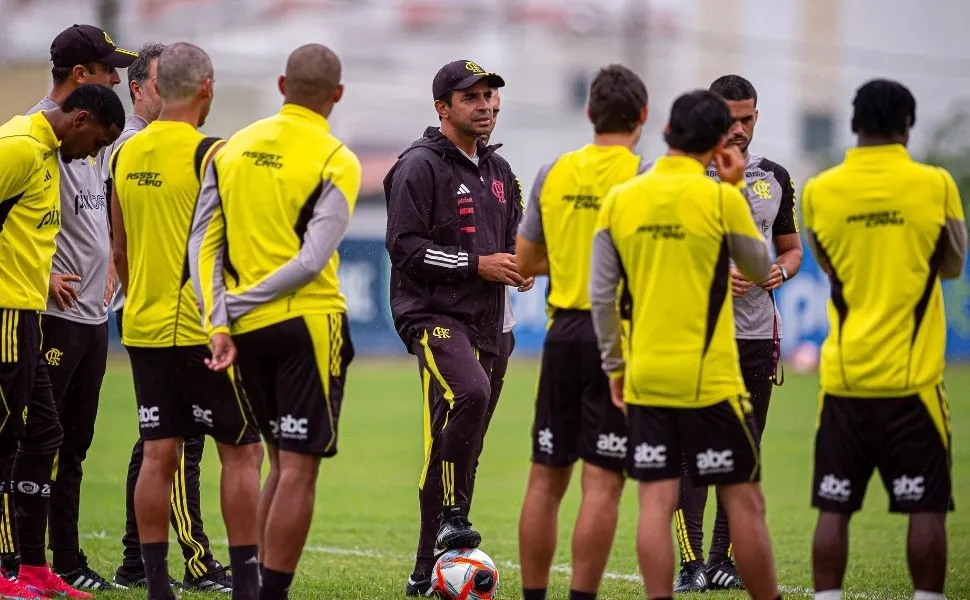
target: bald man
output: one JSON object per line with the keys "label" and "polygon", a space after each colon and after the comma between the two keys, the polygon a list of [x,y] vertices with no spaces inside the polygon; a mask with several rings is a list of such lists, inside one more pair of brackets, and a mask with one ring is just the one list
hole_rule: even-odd
{"label": "bald man", "polygon": [[232,600],[257,600],[259,587],[257,514],[262,453],[252,414],[237,383],[232,354],[214,342],[211,354],[194,291],[185,270],[186,252],[203,171],[222,141],[198,132],[210,110],[213,96],[213,68],[207,53],[192,44],[178,43],[166,47],[157,58],[157,89],[162,105],[158,119],[115,151],[110,160],[115,263],[126,294],[122,336],[132,368],[144,456],[135,491],[135,510],[149,597],[153,600],[175,599],[167,568],[170,493],[185,437],[208,435],[215,439],[222,464],[221,499],[233,573]]}
{"label": "bald man", "polygon": [[[204,322],[217,357],[223,352],[229,357],[238,345],[240,374],[267,445],[271,468],[265,484],[259,512],[262,584],[260,600],[286,599],[312,519],[316,481],[320,460],[337,454],[337,428],[347,371],[354,354],[346,314],[346,302],[339,289],[337,248],[345,233],[359,193],[362,169],[356,156],[331,133],[327,119],[343,93],[340,60],[326,47],[315,44],[299,47],[290,56],[277,85],[285,101],[278,114],[253,124],[234,134],[208,167],[192,230],[189,261],[193,282],[201,298]],[[224,279],[224,265],[233,267],[232,277]]]}

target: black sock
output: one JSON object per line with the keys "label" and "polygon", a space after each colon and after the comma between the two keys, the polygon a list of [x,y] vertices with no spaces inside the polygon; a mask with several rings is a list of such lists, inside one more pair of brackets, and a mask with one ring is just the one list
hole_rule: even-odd
{"label": "black sock", "polygon": [[18,452],[13,466],[14,494],[14,502],[17,536],[17,547],[21,555],[22,564],[29,566],[45,567],[47,563],[45,549],[46,534],[50,497],[51,475],[55,453],[29,453]]}
{"label": "black sock", "polygon": [[69,573],[80,567],[80,555],[79,550],[66,551],[62,550],[54,550],[52,553],[52,566],[55,573]]}
{"label": "black sock", "polygon": [[547,594],[547,588],[535,589],[527,589],[523,588],[523,600],[546,600]]}
{"label": "black sock", "polygon": [[262,574],[262,585],[259,595],[259,600],[288,600],[288,592],[295,574],[277,571],[264,567]]}
{"label": "black sock", "polygon": [[232,593],[231,600],[257,600],[259,593],[259,584],[260,572],[258,558],[258,546],[254,545],[247,546],[229,546],[229,555],[233,578]]}
{"label": "black sock", "polygon": [[569,596],[569,600],[596,600],[596,593],[584,592],[574,590],[570,589]]}
{"label": "black sock", "polygon": [[176,598],[170,584],[167,561],[168,557],[168,542],[158,542],[154,543],[141,544],[141,550],[148,590],[148,597],[154,600],[175,600]]}

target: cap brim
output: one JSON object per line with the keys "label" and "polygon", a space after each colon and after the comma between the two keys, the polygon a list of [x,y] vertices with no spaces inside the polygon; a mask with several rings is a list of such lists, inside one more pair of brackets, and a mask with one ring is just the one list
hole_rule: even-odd
{"label": "cap brim", "polygon": [[138,57],[138,53],[119,48],[116,48],[113,52],[104,57],[98,59],[98,62],[114,68],[128,68]]}
{"label": "cap brim", "polygon": [[500,88],[505,86],[505,82],[503,78],[496,73],[486,72],[488,73],[481,73],[470,76],[462,80],[457,85],[453,86],[453,90],[463,90],[472,87],[483,79],[487,80],[490,88]]}

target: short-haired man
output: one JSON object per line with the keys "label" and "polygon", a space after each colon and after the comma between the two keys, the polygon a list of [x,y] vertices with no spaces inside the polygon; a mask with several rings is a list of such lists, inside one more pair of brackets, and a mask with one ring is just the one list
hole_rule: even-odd
{"label": "short-haired man", "polygon": [[[748,195],[752,216],[757,227],[774,248],[776,257],[766,281],[753,283],[745,278],[735,266],[731,269],[736,338],[742,376],[753,407],[756,427],[754,434],[759,447],[766,423],[773,384],[782,384],[776,379],[781,337],[781,318],[775,306],[774,291],[797,274],[801,266],[802,250],[794,204],[794,185],[788,171],[779,164],[748,151],[758,117],[757,92],[751,82],[739,75],[724,75],[711,83],[709,90],[724,98],[731,112],[732,124],[728,134],[728,145],[738,147],[745,159],[744,180],[752,193]],[[744,589],[731,555],[730,534],[723,504],[719,499],[708,561],[703,561],[703,517],[708,494],[708,487],[694,487],[687,478],[687,466],[685,461],[683,483],[680,488],[679,510],[675,522],[681,557],[681,569],[675,589],[676,593],[714,589]],[[707,175],[717,180],[717,172],[713,165],[708,168]]]}
{"label": "short-haired man", "polygon": [[590,311],[589,274],[594,229],[600,202],[614,186],[632,179],[646,166],[632,150],[638,142],[647,116],[648,93],[642,79],[623,65],[609,65],[598,72],[591,85],[587,113],[594,130],[592,143],[567,153],[539,169],[517,238],[516,259],[522,276],[550,275],[550,292],[547,299],[550,322],[543,348],[533,428],[532,468],[519,522],[519,538],[524,600],[545,600],[556,543],[559,507],[570,482],[574,463],[581,458],[583,498],[574,531],[570,600],[591,600],[596,596],[613,542],[624,479],[627,437],[624,413],[611,402],[608,380],[602,369]]}
{"label": "short-haired man", "polygon": [[956,279],[963,273],[968,249],[965,216],[956,182],[945,169],[915,162],[905,149],[916,118],[916,102],[910,90],[896,81],[870,80],[856,91],[851,127],[858,146],[848,150],[843,162],[807,181],[801,198],[808,245],[832,284],[828,310],[830,331],[821,349],[820,380],[821,393],[813,481],[813,506],[820,510],[813,545],[814,586],[817,600],[841,600],[848,555],[850,516],[860,509],[873,471],[878,469],[889,498],[889,512],[909,514],[907,557],[916,600],[942,600],[947,571],[946,514],[953,510],[951,436],[948,399],[943,383],[946,351],[946,320],[940,279]]}
{"label": "short-haired man", "polygon": [[[677,506],[682,456],[687,454],[690,477],[696,485],[716,485],[727,510],[734,537],[738,564],[753,600],[770,600],[780,598],[760,486],[760,452],[753,438],[754,419],[739,367],[729,286],[729,258],[753,282],[767,279],[771,264],[769,248],[751,218],[748,204],[737,186],[743,186],[744,160],[738,148],[726,144],[732,116],[724,100],[710,91],[700,90],[681,95],[673,104],[664,135],[669,150],[646,174],[613,188],[601,205],[593,245],[590,284],[592,315],[615,405],[626,408],[629,437],[627,460],[630,475],[639,481],[640,508],[636,550],[649,599],[671,599],[675,569],[670,526]],[[704,171],[715,160],[722,183],[710,180]]]}
{"label": "short-haired man", "polygon": [[[320,460],[337,455],[339,419],[349,365],[355,356],[346,313],[346,300],[339,288],[337,248],[349,225],[361,184],[361,164],[355,154],[330,132],[329,117],[343,95],[341,60],[331,49],[319,44],[307,44],[292,51],[277,85],[285,101],[278,113],[241,129],[226,144],[207,170],[192,229],[189,266],[201,302],[215,362],[224,364],[239,347],[239,371],[267,445],[271,465],[259,507],[261,579],[260,600],[285,600],[297,569],[312,520]],[[233,557],[234,583],[238,586],[237,560]]]}
{"label": "short-haired man", "polygon": [[3,217],[0,239],[0,329],[0,394],[4,399],[0,422],[0,463],[5,468],[0,485],[11,487],[4,502],[8,510],[1,537],[4,552],[20,551],[21,559],[16,584],[0,579],[0,596],[33,599],[55,594],[76,598],[92,597],[69,586],[49,568],[44,549],[48,518],[52,469],[56,454],[64,437],[40,345],[42,336],[39,312],[46,309],[52,260],[62,219],[60,199],[61,162],[85,161],[118,138],[124,123],[124,110],[120,101],[109,88],[97,85],[81,85],[73,91],[57,106],[25,116],[15,117],[0,127],[0,213]]}
{"label": "short-haired man", "polygon": [[409,352],[417,357],[423,385],[425,463],[418,482],[421,523],[415,566],[405,589],[407,596],[431,595],[430,577],[437,551],[478,547],[481,537],[468,520],[473,474],[483,444],[485,420],[492,394],[490,379],[502,336],[506,286],[522,286],[526,281],[515,271],[514,235],[521,213],[521,201],[516,179],[507,162],[479,139],[492,130],[491,90],[506,85],[503,79],[467,59],[450,62],[439,70],[430,86],[441,129],[430,127],[402,155],[383,181],[388,205],[386,245],[391,261],[391,307],[396,329]]}
{"label": "short-haired man", "polygon": [[259,588],[257,519],[262,452],[252,415],[231,363],[212,364],[196,296],[188,275],[188,249],[192,220],[206,164],[221,142],[198,131],[209,113],[213,96],[213,68],[210,58],[201,48],[181,41],[166,47],[157,58],[157,88],[163,105],[158,119],[127,141],[111,157],[114,258],[127,296],[123,318],[122,338],[131,362],[144,455],[135,490],[135,510],[149,599],[175,600],[167,568],[170,498],[185,436],[206,434],[215,438],[222,466],[221,501],[234,573],[233,600],[256,600]]}
{"label": "short-haired man", "polygon": [[[182,454],[174,479],[171,498],[172,508],[171,522],[185,561],[185,575],[181,584],[184,589],[230,593],[233,581],[227,569],[214,559],[204,530],[201,511],[200,480],[201,461],[205,437],[192,435],[185,437]],[[166,46],[158,43],[147,43],[138,50],[138,59],[127,69],[128,87],[133,106],[133,113],[128,116],[121,137],[104,152],[108,158],[126,141],[158,118],[162,105],[156,89],[157,77],[157,59]],[[134,504],[135,489],[143,458],[144,440],[139,436],[133,447],[126,480],[126,517],[122,564],[115,573],[114,582],[127,587],[143,587],[147,585],[141,554]],[[124,291],[119,284],[111,305],[119,332],[123,332]],[[109,159],[104,161],[103,177],[110,194],[111,187]]]}

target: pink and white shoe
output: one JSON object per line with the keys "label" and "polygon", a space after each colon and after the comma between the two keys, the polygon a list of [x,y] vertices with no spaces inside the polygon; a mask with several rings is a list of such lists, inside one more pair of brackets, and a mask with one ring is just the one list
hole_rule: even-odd
{"label": "pink and white shoe", "polygon": [[20,582],[15,579],[8,579],[7,573],[3,572],[0,578],[0,598],[8,600],[37,600],[46,599],[46,596],[37,593],[29,590]]}

